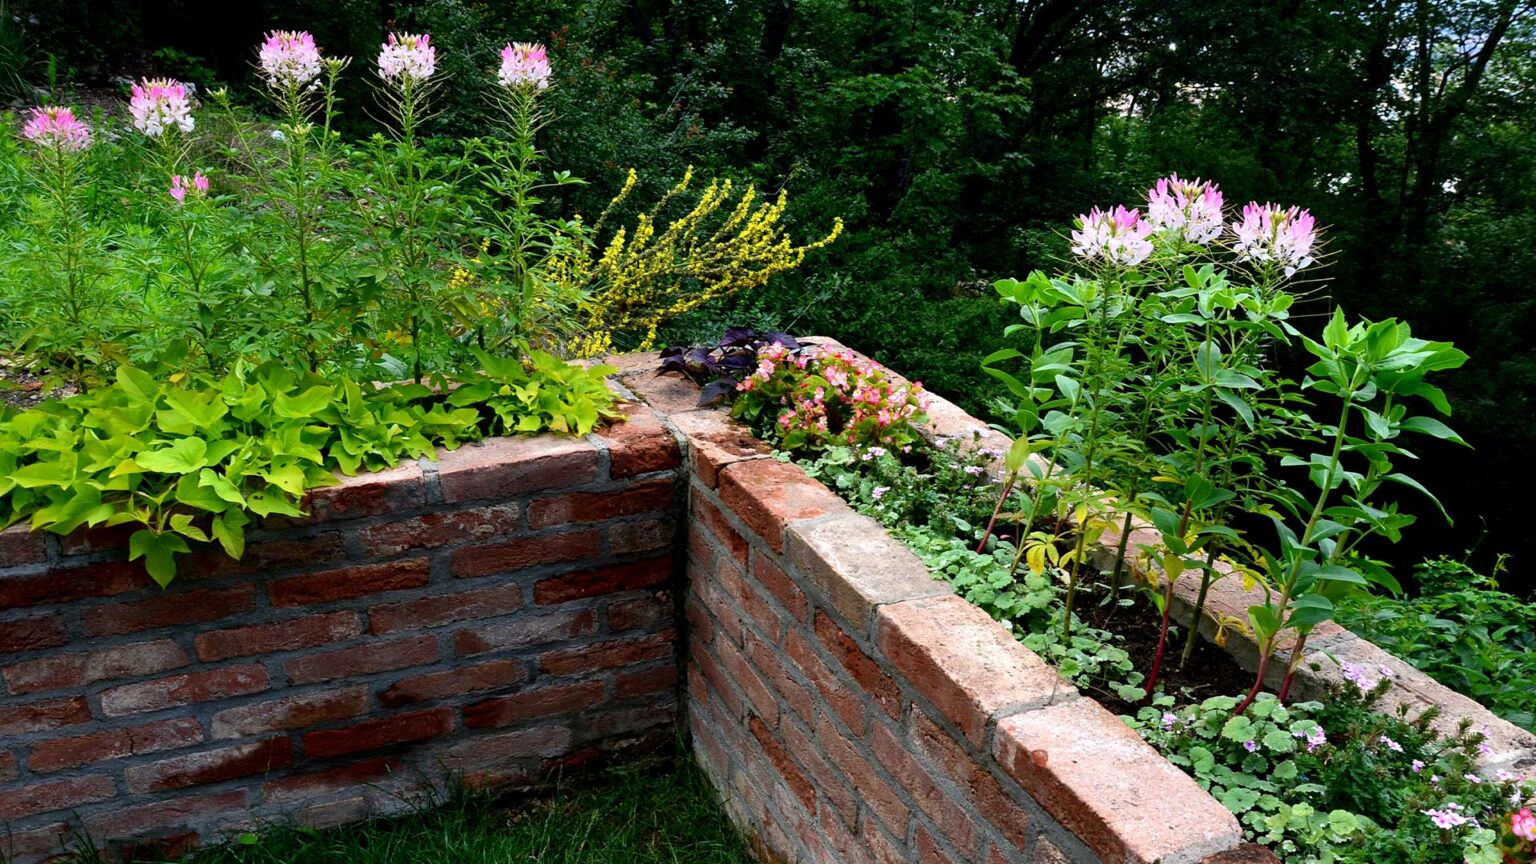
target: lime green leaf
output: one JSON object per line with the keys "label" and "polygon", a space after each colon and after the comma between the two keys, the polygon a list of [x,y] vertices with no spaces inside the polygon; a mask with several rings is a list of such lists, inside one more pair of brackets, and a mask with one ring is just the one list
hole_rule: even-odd
{"label": "lime green leaf", "polygon": [[174,557],[176,553],[183,553],[191,551],[183,538],[173,533],[163,532],[155,532],[147,528],[138,530],[129,537],[129,560],[144,559],[146,571],[160,586],[165,587],[174,579],[176,572]]}
{"label": "lime green leaf", "polygon": [[139,454],[136,460],[141,467],[149,471],[172,474],[186,474],[195,472],[206,466],[207,443],[201,438],[190,437],[179,439],[170,446],[153,451]]}

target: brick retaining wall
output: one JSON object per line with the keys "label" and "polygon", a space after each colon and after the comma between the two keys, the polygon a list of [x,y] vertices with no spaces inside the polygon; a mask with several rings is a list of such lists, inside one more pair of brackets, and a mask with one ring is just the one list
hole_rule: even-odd
{"label": "brick retaining wall", "polygon": [[309,517],[254,533],[243,561],[233,563],[215,550],[188,563],[167,592],[122,558],[123,531],[97,531],[60,538],[30,534],[21,525],[0,533],[0,855],[24,863],[58,850],[60,832],[84,828],[99,842],[178,848],[274,817],[324,826],[399,810],[414,796],[452,776],[478,783],[515,786],[536,783],[551,769],[590,761],[625,745],[670,737],[676,720],[678,667],[675,539],[682,478],[677,440],[646,409],[636,408],[630,422],[584,440],[548,436],[490,441],[313,492]]}
{"label": "brick retaining wall", "polygon": [[[614,358],[630,392],[629,421],[581,440],[551,436],[494,440],[313,493],[309,518],[266,525],[239,563],[212,551],[190,562],[168,592],[123,560],[123,532],[99,531],[52,539],[14,528],[0,533],[0,855],[27,864],[57,850],[60,832],[83,828],[100,842],[174,850],[273,818],[325,826],[398,811],[451,778],[510,788],[537,784],[553,770],[669,739],[684,718],[698,759],[763,862],[1243,864],[1275,861],[1267,851],[1242,844],[1234,817],[1097,703],[1078,692],[999,624],[937,582],[905,547],[718,411],[696,408],[697,388],[673,376],[655,376],[653,354]],[[1490,729],[1499,767],[1530,763],[1536,740],[1339,628],[1321,629],[1302,687],[1327,685],[1329,652],[1398,668],[1405,701],[1439,705]],[[949,402],[934,400],[929,434],[996,447],[1002,439]],[[1211,609],[1229,612],[1244,600],[1219,583]]]}

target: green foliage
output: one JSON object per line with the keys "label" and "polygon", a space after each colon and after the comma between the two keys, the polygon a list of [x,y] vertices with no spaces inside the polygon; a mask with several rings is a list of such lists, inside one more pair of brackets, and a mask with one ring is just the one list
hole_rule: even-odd
{"label": "green foliage", "polygon": [[1048,623],[1063,615],[1064,587],[1044,569],[1018,569],[1023,551],[1011,542],[994,537],[984,551],[975,550],[992,507],[988,465],[997,453],[966,448],[958,441],[937,448],[921,441],[907,453],[876,447],[857,449],[833,446],[803,464],[809,474],[835,490],[859,511],[878,520],[921,559],[934,577],[948,582],[958,594],[1009,628],[1023,643],[1053,664],[1063,675],[1081,687],[1119,693],[1142,681],[1115,634],[1079,624],[1074,635],[1066,639]]}
{"label": "green foliage", "polygon": [[1414,573],[1421,590],[1417,597],[1358,597],[1340,608],[1340,623],[1414,665],[1445,685],[1482,703],[1500,716],[1527,729],[1536,729],[1536,693],[1522,683],[1536,680],[1536,605],[1500,590],[1496,575],[1484,576],[1460,562],[1443,558],[1422,563]]}
{"label": "green foliage", "polygon": [[[1232,714],[1237,698],[1222,696],[1178,707],[1171,696],[1160,697],[1127,722],[1176,764],[1182,767],[1238,817],[1247,838],[1271,847],[1284,861],[1305,864],[1400,862],[1407,864],[1453,864],[1503,861],[1499,845],[1520,856],[1530,855],[1529,844],[1509,835],[1510,814],[1536,791],[1536,783],[1515,780],[1510,774],[1484,780],[1474,774],[1482,734],[1466,728],[1446,738],[1431,730],[1432,711],[1413,718],[1377,713],[1378,701],[1393,684],[1358,670],[1352,674],[1365,683],[1365,690],[1353,685],[1323,701],[1285,705],[1269,694],[1258,697],[1243,714]],[[1439,829],[1425,810],[1467,816],[1464,824]]]}
{"label": "green foliage", "polygon": [[26,519],[33,529],[66,534],[86,525],[139,525],[130,538],[130,560],[143,559],[150,575],[163,586],[175,577],[177,555],[191,551],[190,543],[217,543],[230,557],[241,558],[251,517],[300,516],[304,491],[336,482],[332,471],[378,470],[483,436],[552,430],[585,435],[601,420],[615,418],[614,397],[602,381],[612,367],[572,367],[552,357],[535,355],[527,363],[482,356],[484,371],[468,376],[447,396],[420,383],[378,387],[343,377],[294,372],[276,362],[253,367],[240,361],[223,379],[195,376],[170,385],[131,365],[118,367],[115,383],[6,417],[0,425],[0,497],[5,525]]}

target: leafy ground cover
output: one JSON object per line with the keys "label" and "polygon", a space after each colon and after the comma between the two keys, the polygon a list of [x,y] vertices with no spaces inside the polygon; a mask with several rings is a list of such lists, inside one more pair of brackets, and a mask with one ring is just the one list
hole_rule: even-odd
{"label": "leafy ground cover", "polygon": [[1484,576],[1461,562],[1443,558],[1423,563],[1415,572],[1420,594],[1410,597],[1358,597],[1344,608],[1341,623],[1407,661],[1449,687],[1479,701],[1510,722],[1536,731],[1536,692],[1526,683],[1536,680],[1536,605],[1499,589],[1498,573]]}
{"label": "leafy ground cover", "polygon": [[[544,864],[750,864],[750,855],[691,757],[683,756],[674,764],[642,764],[609,770],[593,783],[563,785],[547,797],[513,803],[462,790],[439,802],[424,802],[421,811],[407,816],[326,830],[274,827],[243,836],[228,845],[195,853],[181,860],[181,864],[504,864],[523,861]],[[76,848],[67,864],[96,862],[95,849]]]}

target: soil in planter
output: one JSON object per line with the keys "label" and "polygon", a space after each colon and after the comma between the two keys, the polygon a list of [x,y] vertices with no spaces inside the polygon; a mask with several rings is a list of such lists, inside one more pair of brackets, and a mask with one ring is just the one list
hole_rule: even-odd
{"label": "soil in planter", "polygon": [[[1180,702],[1197,701],[1220,695],[1240,696],[1253,685],[1253,675],[1241,667],[1226,651],[1203,638],[1198,638],[1187,664],[1180,663],[1186,632],[1183,627],[1171,628],[1159,685],[1164,692],[1180,696]],[[1122,591],[1122,598],[1129,597],[1133,602],[1128,606],[1096,603],[1106,594],[1101,594],[1078,606],[1078,615],[1091,625],[1119,635],[1137,670],[1144,675],[1151,670],[1159,639],[1160,615],[1148,597],[1140,591]],[[1095,694],[1098,701],[1114,713],[1134,716],[1141,704],[1120,699],[1116,694],[1100,692]]]}

